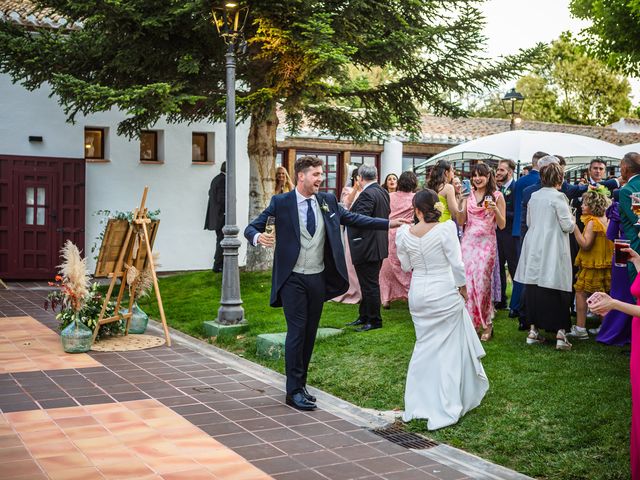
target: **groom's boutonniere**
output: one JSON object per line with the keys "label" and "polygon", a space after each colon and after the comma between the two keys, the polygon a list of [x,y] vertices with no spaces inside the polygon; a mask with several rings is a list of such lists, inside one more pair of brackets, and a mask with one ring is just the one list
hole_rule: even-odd
{"label": "groom's boutonniere", "polygon": [[320,204],[320,208],[326,213],[329,213],[329,207],[325,200],[323,200],[321,206]]}

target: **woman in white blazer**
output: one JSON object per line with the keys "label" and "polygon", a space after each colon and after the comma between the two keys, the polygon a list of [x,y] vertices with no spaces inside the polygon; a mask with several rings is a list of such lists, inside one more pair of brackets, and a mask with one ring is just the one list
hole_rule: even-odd
{"label": "woman in white blazer", "polygon": [[525,300],[526,316],[530,329],[526,342],[531,345],[545,341],[538,331],[539,328],[556,334],[556,348],[560,350],[570,350],[571,344],[566,340],[565,331],[571,327],[570,314],[572,283],[572,268],[569,235],[574,230],[575,220],[570,209],[567,197],[559,191],[563,181],[563,169],[558,163],[551,163],[540,170],[542,188],[532,195],[528,205],[527,222],[529,229],[524,241],[518,266],[515,277],[516,281],[525,284]]}

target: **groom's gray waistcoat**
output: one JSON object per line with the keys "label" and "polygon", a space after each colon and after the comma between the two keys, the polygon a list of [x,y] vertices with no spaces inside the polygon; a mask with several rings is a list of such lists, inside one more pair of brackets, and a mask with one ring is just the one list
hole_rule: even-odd
{"label": "groom's gray waistcoat", "polygon": [[317,224],[315,233],[312,238],[304,225],[305,225],[299,211],[300,233],[300,242],[301,246],[299,255],[292,272],[304,274],[316,274],[322,272],[324,268],[325,230],[325,226],[323,216],[320,211],[317,212],[316,219]]}

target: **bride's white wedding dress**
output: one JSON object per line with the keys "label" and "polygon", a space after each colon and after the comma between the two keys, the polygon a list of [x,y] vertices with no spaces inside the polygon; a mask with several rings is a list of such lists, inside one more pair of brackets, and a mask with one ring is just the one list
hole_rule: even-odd
{"label": "bride's white wedding dress", "polygon": [[465,274],[456,227],[453,221],[449,220],[435,226],[421,238],[412,234],[408,225],[402,226],[398,231],[396,241],[398,256],[405,271],[413,270],[409,294],[409,307],[416,333],[416,342],[408,370],[406,384],[404,421],[419,418],[428,420],[428,430],[434,430],[454,424],[466,413],[480,404],[489,387],[489,383],[480,360],[485,354],[457,286],[465,285]]}

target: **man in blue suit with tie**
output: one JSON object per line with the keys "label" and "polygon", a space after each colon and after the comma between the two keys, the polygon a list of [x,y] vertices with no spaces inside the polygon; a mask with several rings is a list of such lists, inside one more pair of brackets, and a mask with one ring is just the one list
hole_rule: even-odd
{"label": "man in blue suit with tie", "polygon": [[[397,227],[407,221],[374,218],[350,212],[342,208],[333,194],[318,192],[323,179],[323,161],[317,157],[305,156],[295,161],[296,188],[290,192],[273,196],[269,205],[260,215],[247,226],[244,233],[248,241],[254,244],[272,248],[275,244],[270,305],[274,307],[282,306],[287,324],[287,336],[285,342],[286,404],[300,410],[312,410],[316,408],[315,399],[306,389],[307,372],[312,353],[324,302],[346,292],[349,286],[343,246],[340,231],[340,225],[354,226],[363,229],[385,230]],[[264,233],[267,217],[275,217],[276,235]]]}

